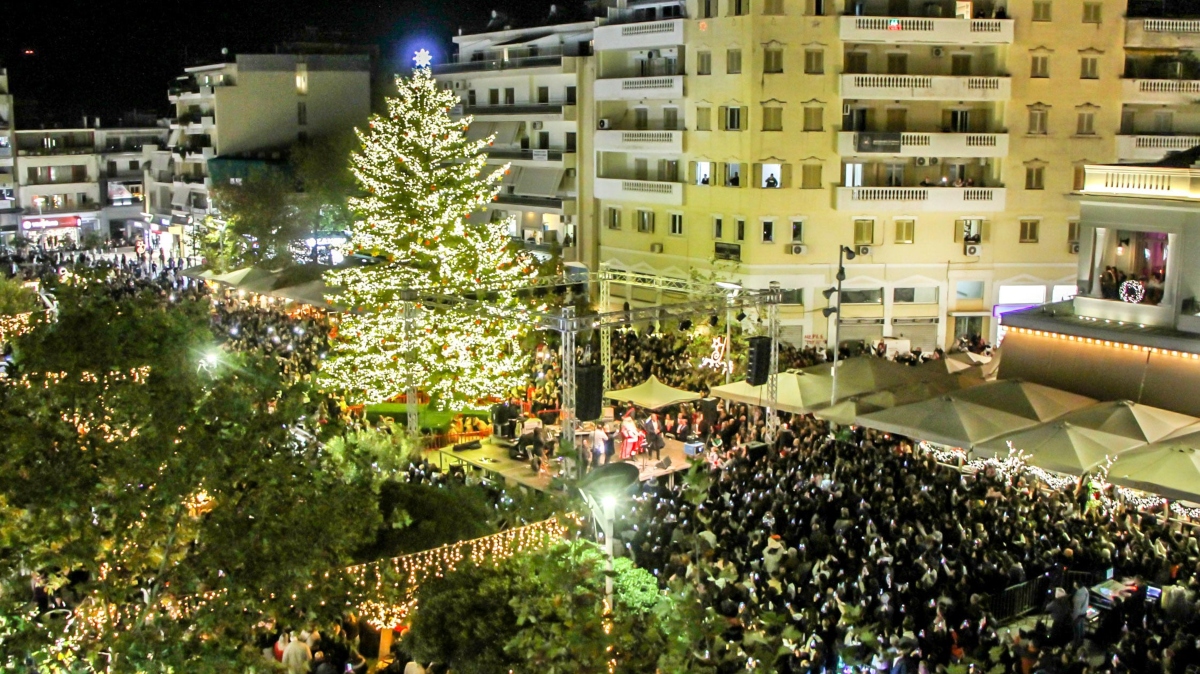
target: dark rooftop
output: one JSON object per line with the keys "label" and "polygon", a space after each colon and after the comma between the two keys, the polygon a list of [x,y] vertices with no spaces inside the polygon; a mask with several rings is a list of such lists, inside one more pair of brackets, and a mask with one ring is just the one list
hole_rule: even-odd
{"label": "dark rooftop", "polygon": [[1180,331],[1172,327],[1144,326],[1137,324],[1076,316],[1073,301],[1067,301],[1043,305],[1006,313],[1000,319],[1005,327],[1018,327],[1095,339],[1190,353],[1200,353],[1200,334]]}

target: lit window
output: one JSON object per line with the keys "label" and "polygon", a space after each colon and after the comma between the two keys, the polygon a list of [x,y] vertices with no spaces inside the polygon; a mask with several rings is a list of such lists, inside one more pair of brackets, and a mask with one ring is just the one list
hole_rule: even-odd
{"label": "lit window", "polygon": [[307,63],[298,63],[296,66],[295,80],[296,78],[296,89],[297,95],[308,95],[308,78]]}
{"label": "lit window", "polygon": [[774,243],[774,222],[768,220],[762,222],[762,243]]}

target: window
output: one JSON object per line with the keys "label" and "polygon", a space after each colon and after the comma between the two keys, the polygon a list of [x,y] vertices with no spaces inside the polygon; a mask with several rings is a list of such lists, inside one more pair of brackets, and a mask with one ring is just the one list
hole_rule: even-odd
{"label": "window", "polygon": [[637,231],[640,233],[654,233],[654,212],[646,210],[637,210]]}
{"label": "window", "polygon": [[805,74],[824,74],[824,49],[809,49],[805,51]]}
{"label": "window", "polygon": [[695,181],[697,185],[707,185],[711,184],[711,170],[712,166],[711,162],[705,161],[695,162],[694,175]]}
{"label": "window", "polygon": [[951,58],[951,75],[956,76],[967,76],[971,75],[971,68],[972,56],[968,53],[954,53]]}
{"label": "window", "polygon": [[804,109],[804,131],[823,131],[823,107],[813,106],[806,106]]}
{"label": "window", "polygon": [[1098,2],[1085,2],[1083,5],[1083,15],[1082,19],[1083,23],[1088,23],[1097,24],[1101,23],[1101,16],[1102,4]]}
{"label": "window", "polygon": [[756,164],[756,171],[759,176],[759,182],[758,187],[771,189],[785,187],[790,187],[784,183],[783,166],[777,163]]}
{"label": "window", "polygon": [[570,85],[565,88],[565,103],[568,105],[577,105],[577,87],[574,85]]}
{"label": "window", "polygon": [[955,285],[955,294],[957,300],[963,300],[982,299],[984,292],[984,281],[957,281]]}
{"label": "window", "polygon": [[504,93],[504,105],[515,105],[515,88],[505,88]]}
{"label": "window", "polygon": [[910,244],[914,243],[915,229],[915,220],[911,219],[895,219],[895,236],[894,243],[899,244]]}
{"label": "window", "polygon": [[887,74],[900,75],[907,74],[907,53],[896,52],[887,54]]}
{"label": "window", "polygon": [[983,220],[976,218],[964,218],[956,221],[956,241],[968,243],[981,243],[983,240]]}
{"label": "window", "polygon": [[1067,237],[1069,242],[1077,242],[1079,239],[1079,221],[1075,220],[1070,220],[1068,223]]}
{"label": "window", "polygon": [[764,0],[763,15],[784,15],[784,9],[783,0]]}
{"label": "window", "polygon": [[644,107],[636,107],[634,110],[634,123],[635,129],[642,130],[648,129],[649,125],[649,109]]}
{"label": "window", "polygon": [[768,48],[764,50],[764,63],[763,72],[769,74],[783,73],[783,50],[780,48]]}
{"label": "window", "polygon": [[1051,0],[1034,0],[1033,6],[1032,20],[1036,22],[1047,22],[1051,21]]}
{"label": "window", "polygon": [[1026,173],[1025,188],[1029,190],[1040,190],[1044,189],[1044,167],[1026,167]]}
{"label": "window", "polygon": [[918,304],[936,304],[938,301],[939,289],[935,286],[931,287],[897,287],[893,289],[893,302],[899,304],[905,304],[909,303]]}
{"label": "window", "polygon": [[297,63],[295,72],[296,90],[297,95],[307,95],[308,91],[308,78],[307,63]]}
{"label": "window", "polygon": [[745,233],[746,235],[745,226],[745,219],[738,218],[736,221],[736,241],[741,242],[745,241]]}
{"label": "window", "polygon": [[805,164],[802,166],[801,185],[801,189],[820,189],[822,186],[822,164]]}
{"label": "window", "polygon": [[843,289],[840,294],[840,304],[882,304],[882,289],[877,288],[875,289]]}
{"label": "window", "polygon": [[129,171],[135,171],[139,170],[139,161],[135,160],[129,162]]}
{"label": "window", "polygon": [[1080,79],[1098,79],[1098,69],[1099,59],[1095,56],[1083,56],[1081,59],[1081,70]]}
{"label": "window", "polygon": [[774,243],[774,221],[766,220],[761,222],[762,230],[762,243]]}
{"label": "window", "polygon": [[741,257],[740,253],[741,247],[739,244],[717,242],[714,245],[714,257],[719,260],[734,261],[740,261]]}
{"label": "window", "polygon": [[297,103],[297,119],[299,125],[306,125],[308,120],[306,102],[301,101]]}
{"label": "window", "polygon": [[717,10],[717,0],[700,0],[699,5],[700,18],[712,18],[716,16]]}
{"label": "window", "polygon": [[1048,110],[1044,108],[1029,108],[1028,134],[1033,135],[1047,135]]}
{"label": "window", "polygon": [[711,75],[712,65],[712,55],[710,51],[701,51],[697,53],[697,75]]}
{"label": "window", "polygon": [[791,223],[791,242],[799,244],[804,242],[804,220],[793,220]]}
{"label": "window", "polygon": [[729,14],[732,16],[741,16],[749,14],[749,10],[750,0],[728,0],[729,4]]}
{"label": "window", "polygon": [[763,107],[762,111],[763,119],[763,131],[782,131],[782,115],[783,109],[780,107]]}
{"label": "window", "polygon": [[711,108],[698,106],[696,109],[696,131],[711,131]]}
{"label": "window", "polygon": [[742,54],[740,49],[728,49],[726,58],[727,74],[740,74],[742,71]]}
{"label": "window", "polygon": [[1020,221],[1019,243],[1038,243],[1039,220],[1033,219],[1024,219]]}
{"label": "window", "polygon": [[1049,78],[1049,60],[1047,55],[1035,55],[1031,57],[1031,78]]}
{"label": "window", "polygon": [[542,104],[548,104],[550,99],[548,86],[537,86],[537,103]]}
{"label": "window", "polygon": [[845,54],[844,72],[848,74],[863,74],[867,72],[869,54],[864,51],[852,51]]}
{"label": "window", "polygon": [[644,158],[634,158],[634,170],[635,180],[640,180],[644,181],[649,179],[648,163],[648,159]]}
{"label": "window", "polygon": [[1095,117],[1094,111],[1088,110],[1078,112],[1077,123],[1077,135],[1095,135],[1094,123]]}
{"label": "window", "polygon": [[669,234],[676,236],[683,236],[683,215],[679,213],[671,213],[669,216]]}
{"label": "window", "polygon": [[670,130],[674,130],[678,129],[678,107],[663,107],[663,129]]}
{"label": "window", "polygon": [[814,16],[825,16],[825,0],[806,0],[806,6],[805,10],[807,15]]}
{"label": "window", "polygon": [[500,93],[499,89],[489,89],[489,105],[499,105],[500,101]]}
{"label": "window", "polygon": [[723,121],[725,130],[735,131],[739,131],[743,129],[742,108],[734,105],[729,107],[724,107],[725,113]]}
{"label": "window", "polygon": [[869,245],[873,243],[874,239],[874,219],[854,219],[854,245]]}
{"label": "window", "polygon": [[620,230],[622,226],[621,219],[621,210],[617,208],[609,207],[606,212],[606,224],[608,229],[613,230]]}
{"label": "window", "polygon": [[723,238],[723,218],[718,216],[713,218],[713,238],[719,240]]}

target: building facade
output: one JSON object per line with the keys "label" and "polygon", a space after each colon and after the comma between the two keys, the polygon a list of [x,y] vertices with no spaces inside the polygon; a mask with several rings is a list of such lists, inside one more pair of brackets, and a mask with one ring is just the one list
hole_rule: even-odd
{"label": "building facade", "polygon": [[489,168],[509,164],[497,199],[488,211],[475,216],[495,221],[513,218],[512,237],[536,253],[547,255],[558,252],[564,260],[582,262],[594,267],[599,246],[594,228],[579,228],[579,222],[591,220],[583,195],[590,193],[592,122],[590,45],[594,21],[528,28],[496,30],[453,38],[458,52],[449,63],[433,65],[433,72],[442,86],[458,93],[463,103],[455,113],[474,117],[467,136],[474,139],[495,135],[489,154]]}
{"label": "building facade", "polygon": [[14,106],[13,97],[9,89],[7,70],[0,67],[0,244],[14,236],[19,228],[18,216],[19,210],[16,198],[17,183],[15,174],[14,157],[15,140],[13,135],[14,127]]}
{"label": "building facade", "polygon": [[212,211],[210,190],[212,184],[207,162],[214,157],[282,153],[294,145],[323,136],[346,132],[366,122],[370,109],[370,56],[351,54],[252,54],[238,55],[226,62],[190,68],[169,87],[168,98],[175,108],[168,140],[161,146],[147,149],[143,158],[146,186],[145,221],[154,234],[154,246],[192,255],[198,245],[199,229]]}

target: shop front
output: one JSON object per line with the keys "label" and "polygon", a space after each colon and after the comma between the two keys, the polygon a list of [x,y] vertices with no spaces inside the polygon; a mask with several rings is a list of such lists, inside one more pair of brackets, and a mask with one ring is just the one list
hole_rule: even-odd
{"label": "shop front", "polygon": [[39,247],[50,250],[75,246],[80,242],[81,230],[84,224],[83,219],[79,216],[51,216],[36,215],[21,218],[20,235]]}

